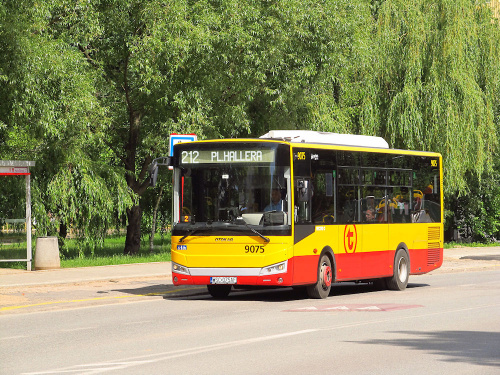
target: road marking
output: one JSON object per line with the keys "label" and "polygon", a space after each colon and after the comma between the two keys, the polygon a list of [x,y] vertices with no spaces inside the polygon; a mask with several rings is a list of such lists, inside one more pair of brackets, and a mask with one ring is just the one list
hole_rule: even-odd
{"label": "road marking", "polygon": [[338,311],[353,312],[357,311],[378,312],[385,312],[405,309],[409,309],[423,307],[425,306],[421,305],[416,305],[394,304],[378,304],[374,305],[370,304],[347,304],[343,305],[338,305],[320,306],[316,307],[314,306],[298,308],[294,309],[284,310],[284,312],[296,312],[313,311],[317,312],[334,311]]}
{"label": "road marking", "polygon": [[142,325],[146,323],[153,323],[156,321],[150,320],[145,320],[143,321],[137,321],[124,323],[124,325]]}
{"label": "road marking", "polygon": [[326,310],[340,310],[344,311],[349,310],[349,307],[345,306],[334,306],[332,307],[327,307],[323,309]]}
{"label": "road marking", "polygon": [[379,307],[377,306],[369,306],[365,307],[360,307],[356,309],[358,310],[362,310],[367,311],[365,310],[372,311],[381,311],[383,310]]}
{"label": "road marking", "polygon": [[34,307],[54,305],[61,304],[67,304],[84,302],[104,300],[111,300],[131,298],[140,297],[159,296],[181,292],[186,291],[197,290],[202,289],[198,287],[196,288],[187,288],[176,290],[172,290],[152,293],[133,295],[117,296],[99,297],[84,299],[69,300],[57,301],[52,301],[33,304],[13,306],[6,306],[0,308],[0,312],[13,310]]}
{"label": "road marking", "polygon": [[7,311],[17,309],[33,307],[42,306],[55,305],[57,304],[74,303],[92,301],[100,300],[115,299],[130,298],[135,297],[137,296],[116,296],[114,297],[101,297],[85,299],[74,300],[58,301],[53,301],[34,304],[15,306],[9,306],[0,308],[0,312],[3,311]]}
{"label": "road marking", "polygon": [[250,344],[286,338],[288,337],[312,333],[320,331],[319,329],[307,329],[305,330],[295,331],[272,335],[240,340],[232,341],[209,345],[154,354],[129,358],[122,361],[114,361],[72,366],[60,369],[37,372],[24,373],[24,375],[61,374],[68,373],[95,374],[109,371],[120,370],[136,366],[164,361],[171,359],[193,355]]}
{"label": "road marking", "polygon": [[30,336],[23,335],[20,335],[16,336],[4,337],[0,338],[0,340],[7,340],[18,339],[27,338]]}
{"label": "road marking", "polygon": [[66,329],[62,329],[58,331],[60,332],[72,332],[88,330],[94,330],[98,328],[98,327],[93,326],[95,327],[84,327],[78,328]]}
{"label": "road marking", "polygon": [[232,341],[197,347],[177,350],[127,358],[123,360],[76,365],[59,369],[37,372],[24,373],[24,375],[63,374],[67,373],[90,374],[97,374],[117,370],[121,370],[137,366],[165,361],[176,358],[185,357],[190,357],[194,355],[220,350],[226,350],[234,347],[279,339],[319,332],[323,332],[355,327],[367,325],[385,323],[425,317],[436,315],[448,315],[452,313],[500,306],[500,304],[490,304],[460,309],[400,317],[393,317],[387,318],[320,328],[314,329],[309,329],[247,339]]}
{"label": "road marking", "polygon": [[298,308],[294,310],[301,311],[316,311],[319,309],[315,307],[301,307],[303,308]]}

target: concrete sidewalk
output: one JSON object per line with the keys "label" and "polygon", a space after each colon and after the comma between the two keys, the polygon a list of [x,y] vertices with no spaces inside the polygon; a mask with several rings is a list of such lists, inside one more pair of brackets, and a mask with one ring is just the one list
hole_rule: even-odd
{"label": "concrete sidewalk", "polygon": [[[0,268],[0,288],[4,288],[20,286],[34,286],[81,283],[94,281],[126,279],[153,278],[159,278],[171,280],[171,262],[158,262],[156,263],[144,263],[109,266],[70,268],[65,268],[50,270],[30,271]],[[443,266],[434,272],[456,272],[488,268],[500,267],[500,247],[489,247],[467,248],[445,249]]]}
{"label": "concrete sidewalk", "polygon": [[49,270],[44,270],[30,271],[0,268],[0,287],[33,286],[64,284],[70,284],[106,280],[132,279],[145,278],[163,278],[171,280],[171,262],[155,262],[153,263],[143,263],[119,265],[71,268],[64,268]]}

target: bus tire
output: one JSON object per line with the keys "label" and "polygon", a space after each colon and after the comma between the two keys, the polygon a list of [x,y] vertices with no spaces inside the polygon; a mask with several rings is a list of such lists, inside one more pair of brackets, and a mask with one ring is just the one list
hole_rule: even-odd
{"label": "bus tire", "polygon": [[231,285],[207,285],[207,288],[209,293],[213,298],[218,299],[222,299],[227,298],[231,290]]}
{"label": "bus tire", "polygon": [[328,297],[330,292],[333,277],[332,264],[330,259],[325,253],[321,257],[318,267],[318,279],[316,284],[311,285],[306,288],[308,296],[315,299],[323,299]]}
{"label": "bus tire", "polygon": [[393,276],[386,279],[387,289],[400,291],[404,290],[407,286],[409,277],[410,269],[410,262],[408,254],[404,249],[400,248],[396,253],[394,261],[394,272]]}

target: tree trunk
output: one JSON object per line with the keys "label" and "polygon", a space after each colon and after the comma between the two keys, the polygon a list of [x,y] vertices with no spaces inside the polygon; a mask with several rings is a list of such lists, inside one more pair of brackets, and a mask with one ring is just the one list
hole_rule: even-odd
{"label": "tree trunk", "polygon": [[[131,89],[128,83],[128,73],[129,61],[131,54],[126,55],[123,88],[124,88],[126,103],[129,115],[129,121],[128,140],[124,147],[126,155],[122,160],[124,164],[126,172],[125,176],[127,184],[138,197],[141,197],[149,186],[149,179],[147,178],[148,168],[151,161],[151,155],[146,156],[142,163],[142,167],[138,175],[136,174],[137,150],[140,144],[140,135],[142,114],[140,110],[137,110],[137,104],[133,102],[131,94]],[[140,251],[141,233],[141,226],[142,210],[138,204],[127,210],[128,222],[124,254],[136,254]]]}
{"label": "tree trunk", "polygon": [[59,237],[63,239],[66,239],[67,235],[67,225],[61,222],[59,226]]}
{"label": "tree trunk", "polygon": [[154,250],[154,238],[156,230],[156,225],[157,213],[159,205],[161,200],[164,187],[165,186],[161,186],[160,190],[155,206],[153,213],[153,218],[152,227],[149,240],[149,245],[151,254]]}
{"label": "tree trunk", "polygon": [[142,210],[138,204],[127,210],[128,223],[124,254],[133,255],[138,253],[140,249],[141,239],[141,224]]}

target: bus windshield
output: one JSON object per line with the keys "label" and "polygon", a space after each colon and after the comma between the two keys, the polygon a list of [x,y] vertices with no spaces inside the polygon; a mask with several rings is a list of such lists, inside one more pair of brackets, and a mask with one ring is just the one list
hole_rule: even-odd
{"label": "bus windshield", "polygon": [[275,149],[268,148],[260,151],[252,149],[240,149],[231,154],[220,151],[206,150],[184,150],[179,153],[179,168],[176,175],[175,188],[177,199],[174,203],[177,211],[174,217],[175,224],[187,224],[204,223],[211,226],[219,224],[244,224],[248,226],[268,227],[286,226],[290,224],[289,217],[290,167],[276,164]]}

